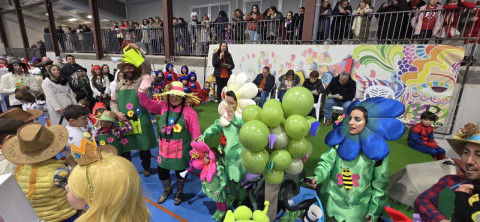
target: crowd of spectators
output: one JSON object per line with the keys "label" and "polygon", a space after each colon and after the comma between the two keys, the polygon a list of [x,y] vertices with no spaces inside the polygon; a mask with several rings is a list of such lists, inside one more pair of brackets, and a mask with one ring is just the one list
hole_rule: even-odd
{"label": "crowd of spectators", "polygon": [[[365,42],[369,39],[377,39],[381,43],[412,43],[412,39],[419,43],[427,44],[430,39],[441,38],[478,37],[480,30],[480,22],[478,18],[480,5],[470,1],[448,0],[442,5],[439,0],[387,0],[376,9],[372,5],[372,0],[361,0],[356,8],[347,0],[340,0],[333,6],[330,0],[322,0],[317,27],[316,39],[318,43],[325,41],[336,44]],[[297,13],[290,11],[284,14],[273,5],[262,12],[258,5],[253,5],[246,15],[239,9],[235,10],[233,16],[229,16],[225,11],[220,11],[216,18],[210,19],[207,14],[200,15],[193,11],[189,20],[176,16],[172,20],[176,54],[187,55],[204,55],[208,50],[208,44],[226,42],[230,44],[256,43],[279,44],[298,44],[302,38],[305,7],[301,7]],[[164,24],[161,18],[157,16],[144,19],[140,22],[125,20],[119,23],[112,21],[108,31],[103,33],[105,51],[111,53],[118,53],[127,43],[134,43],[140,46],[148,54],[164,54]],[[57,27],[61,49],[70,52],[93,52],[93,35],[90,28],[84,24],[73,29],[69,27]],[[471,43],[475,40],[465,40],[465,44]],[[372,33],[373,26],[377,26],[376,31]],[[44,33],[49,33],[47,27]],[[435,43],[442,43],[438,39]]]}

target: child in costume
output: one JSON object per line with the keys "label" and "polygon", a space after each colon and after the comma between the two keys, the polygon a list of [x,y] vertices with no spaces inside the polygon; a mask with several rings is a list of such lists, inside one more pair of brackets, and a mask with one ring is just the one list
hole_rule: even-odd
{"label": "child in costume", "polygon": [[187,77],[189,74],[189,69],[187,65],[182,65],[181,70],[180,77]]}
{"label": "child in costume", "polygon": [[183,91],[183,83],[175,81],[165,87],[165,92],[159,95],[164,99],[160,101],[152,100],[147,97],[146,91],[153,80],[150,75],[144,75],[140,86],[138,90],[138,97],[141,105],[150,112],[157,115],[157,130],[159,141],[158,174],[164,188],[163,195],[159,198],[158,203],[163,203],[172,192],[170,174],[170,170],[174,170],[177,178],[177,190],[175,197],[174,204],[179,205],[183,199],[183,188],[188,176],[183,177],[180,173],[184,172],[188,167],[190,158],[188,153],[191,149],[190,143],[192,139],[200,136],[200,127],[197,114],[194,109],[187,105],[187,103],[199,103],[199,99],[191,94],[188,94]]}
{"label": "child in costume", "polygon": [[[202,98],[201,98],[203,103],[208,102],[210,99],[211,91],[212,93],[211,83],[207,81],[208,82],[205,82],[204,88],[202,90]],[[212,96],[213,98],[213,95]]]}
{"label": "child in costume", "polygon": [[15,176],[20,186],[40,219],[47,221],[74,221],[76,218],[76,211],[68,204],[67,197],[67,193],[64,188],[70,173],[63,160],[58,160],[54,158],[65,146],[68,140],[68,131],[64,126],[60,125],[51,126],[47,128],[38,123],[31,123],[25,125],[18,129],[16,136],[9,139],[5,142],[2,148],[3,153],[6,159],[18,165]]}
{"label": "child in costume", "polygon": [[127,134],[133,131],[133,127],[128,118],[121,122],[124,125],[117,124],[117,118],[116,113],[106,110],[99,116],[95,117],[100,127],[95,134],[96,141],[102,146],[107,145],[111,145],[115,147],[118,151],[118,153],[128,152],[128,150],[125,150],[123,146],[127,143],[127,138],[123,137],[123,135]]}
{"label": "child in costume", "polygon": [[35,96],[27,90],[18,90],[15,94],[15,98],[22,103],[22,109],[26,111],[26,110],[33,109],[39,109],[38,105],[37,105]]}
{"label": "child in costume", "polygon": [[70,152],[70,148],[71,144],[73,144],[79,147],[83,138],[85,137],[89,138],[91,136],[88,130],[87,126],[89,122],[88,116],[89,112],[87,108],[79,105],[68,105],[64,110],[64,114],[65,118],[68,122],[68,125],[66,127],[68,131],[69,140],[68,140],[66,152]]}
{"label": "child in costume", "polygon": [[311,186],[316,189],[316,185],[325,181],[321,189],[321,198],[327,218],[337,221],[353,222],[364,221],[377,221],[382,212],[387,201],[387,195],[389,155],[389,148],[385,140],[397,140],[403,135],[405,128],[403,123],[395,118],[404,113],[404,105],[398,101],[375,96],[362,102],[354,101],[346,110],[349,115],[343,115],[336,121],[333,130],[325,137],[325,143],[331,147],[322,154],[314,172],[315,176],[312,180]]}
{"label": "child in costume", "polygon": [[95,143],[85,139],[81,148],[73,146],[71,151],[79,164],[73,170],[68,180],[66,199],[68,199],[68,205],[76,209],[86,211],[75,221],[79,222],[102,221],[113,221],[128,222],[132,221],[145,222],[150,221],[150,214],[143,200],[142,190],[139,175],[134,165],[126,159],[115,155],[115,150],[112,146],[101,147],[97,147]]}
{"label": "child in costume", "polygon": [[432,123],[433,123],[437,120],[437,116],[433,113],[429,111],[426,111],[421,114],[421,122],[417,124],[411,128],[407,138],[409,146],[414,149],[420,152],[424,153],[429,154],[436,160],[440,160],[445,159],[445,150],[439,146],[437,142],[434,139]]}
{"label": "child in costume", "polygon": [[180,79],[181,83],[182,81],[183,87],[183,91],[186,93],[191,93],[191,90],[189,84],[189,80],[188,76],[184,76],[180,77]]}
{"label": "child in costume", "polygon": [[244,123],[242,119],[242,111],[246,106],[254,104],[256,103],[251,99],[255,97],[258,91],[257,86],[252,83],[246,83],[247,77],[245,73],[236,74],[232,75],[227,85],[223,90],[222,96],[223,100],[219,105],[219,113],[221,116],[214,124],[204,131],[201,137],[196,140],[199,141],[204,141],[215,135],[222,133],[227,143],[222,143],[218,146],[225,154],[225,170],[228,181],[228,185],[230,189],[229,200],[229,204],[235,203],[240,204],[245,196],[245,190],[240,186],[246,174],[246,170],[242,164],[241,155],[244,148],[239,141],[239,132]]}
{"label": "child in costume", "polygon": [[167,65],[166,63],[166,71],[164,72],[165,84],[169,84],[173,81],[177,81],[180,79],[177,76],[177,75],[174,70],[174,67],[172,63],[168,63]]}
{"label": "child in costume", "polygon": [[202,142],[191,141],[191,145],[193,149],[190,152],[191,159],[190,162],[190,166],[195,169],[201,170],[200,178],[202,181],[202,191],[211,199],[216,202],[217,209],[212,217],[215,220],[222,222],[227,210],[226,181],[224,168],[225,164],[225,161],[223,157],[223,153],[219,150],[215,148],[209,148],[208,145]]}
{"label": "child in costume", "polygon": [[94,106],[92,110],[92,114],[89,116],[90,120],[94,126],[96,125],[96,121],[95,117],[96,117],[100,116],[103,111],[106,110],[106,105],[101,102],[97,102]]}
{"label": "child in costume", "polygon": [[203,92],[200,86],[200,85],[197,80],[197,76],[194,70],[193,69],[191,73],[190,71],[189,77],[188,75],[189,86],[192,92],[196,93],[198,97],[202,99],[203,97]]}
{"label": "child in costume", "polygon": [[[153,90],[153,94],[160,94],[163,90],[166,84],[163,74],[163,72],[159,71],[155,71],[155,77],[153,82],[152,85]],[[155,99],[157,99],[156,97]],[[152,96],[153,98],[153,95]]]}

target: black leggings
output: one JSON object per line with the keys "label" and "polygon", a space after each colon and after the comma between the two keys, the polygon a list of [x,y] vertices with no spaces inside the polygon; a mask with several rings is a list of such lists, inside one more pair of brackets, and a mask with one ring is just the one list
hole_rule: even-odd
{"label": "black leggings", "polygon": [[[141,164],[145,171],[150,169],[151,161],[152,156],[150,150],[143,150],[139,152],[141,153],[140,154]],[[130,151],[128,152],[124,152],[120,154],[123,157],[131,161],[131,153]]]}
{"label": "black leggings", "polygon": [[[170,179],[170,170],[159,167],[158,168],[158,175],[160,180],[166,180]],[[184,170],[177,170],[179,171],[175,171],[176,177],[179,178],[184,178],[182,177],[181,177],[180,173],[186,171]],[[188,175],[189,174],[186,174],[184,179],[186,179]]]}

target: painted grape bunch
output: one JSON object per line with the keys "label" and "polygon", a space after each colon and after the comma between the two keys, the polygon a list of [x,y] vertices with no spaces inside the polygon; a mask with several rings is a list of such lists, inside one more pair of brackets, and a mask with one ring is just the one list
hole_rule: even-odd
{"label": "painted grape bunch", "polygon": [[417,68],[416,67],[412,65],[413,61],[419,59],[415,51],[415,46],[413,45],[405,45],[403,50],[403,54],[405,55],[398,63],[399,70],[397,74],[399,75],[397,76],[401,76],[404,74],[408,72],[413,72],[417,71]]}

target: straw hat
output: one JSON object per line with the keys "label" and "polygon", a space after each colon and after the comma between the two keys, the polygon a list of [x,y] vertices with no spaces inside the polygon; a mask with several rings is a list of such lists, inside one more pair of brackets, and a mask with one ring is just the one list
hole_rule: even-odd
{"label": "straw hat", "polygon": [[187,103],[198,104],[200,101],[200,99],[192,93],[186,93],[183,91],[184,87],[182,83],[178,81],[173,81],[165,87],[164,92],[160,94],[156,94],[153,96],[159,96],[166,100],[168,99],[168,95],[173,95],[183,97],[185,97]]}
{"label": "straw hat", "polygon": [[2,148],[3,154],[7,160],[17,164],[32,164],[42,162],[53,157],[63,149],[67,143],[69,137],[67,129],[61,125],[55,125],[47,128],[38,123],[31,123],[23,126],[17,131],[17,135],[11,138],[5,142]]}
{"label": "straw hat", "polygon": [[25,111],[24,110],[20,108],[14,107],[0,114],[0,118],[12,118],[21,120],[25,122],[26,123],[34,121],[34,119],[35,119],[43,115],[44,112],[41,110],[36,109],[32,109]]}
{"label": "straw hat", "polygon": [[480,144],[480,128],[479,126],[472,123],[468,123],[462,128],[460,130],[453,138],[447,139],[447,141],[455,152],[460,156],[462,156],[462,153],[466,143],[473,143]]}
{"label": "straw hat", "polygon": [[97,117],[94,117],[94,119],[102,121],[116,122],[117,117],[116,113],[115,113],[111,111],[106,110],[104,111],[103,111],[101,115]]}

